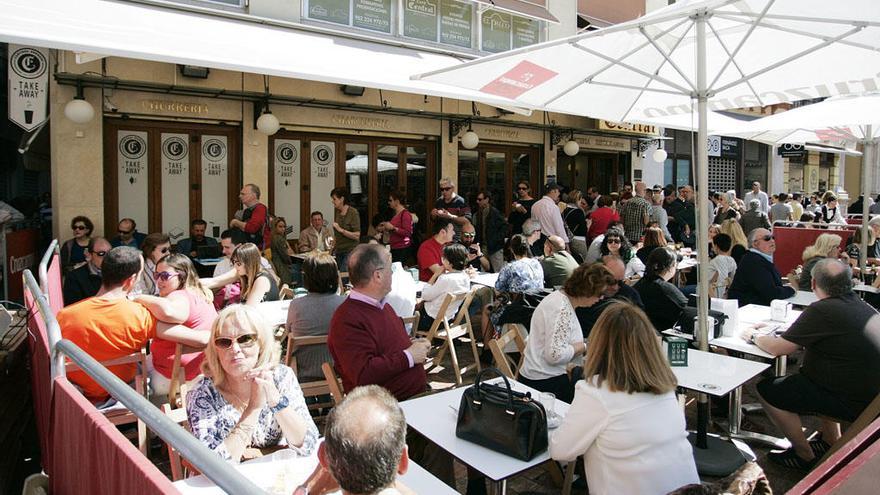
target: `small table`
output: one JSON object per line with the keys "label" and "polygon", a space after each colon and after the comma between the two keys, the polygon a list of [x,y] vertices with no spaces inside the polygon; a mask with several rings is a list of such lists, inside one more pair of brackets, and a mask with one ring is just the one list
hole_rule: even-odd
{"label": "small table", "polygon": [[[471,442],[458,438],[455,434],[457,418],[457,411],[465,387],[454,389],[406,401],[400,403],[406,417],[407,423],[418,432],[462,462],[482,473],[495,482],[497,493],[506,493],[506,479],[549,460],[549,453],[546,451],[527,462],[486,448]],[[514,380],[509,380],[512,389],[521,392],[530,392],[535,399],[540,396],[540,392]],[[556,400],[555,411],[562,419],[566,414],[570,404]],[[501,378],[486,382],[495,384]]]}
{"label": "small table", "polygon": [[[317,447],[311,456],[298,458],[289,450],[280,450],[270,455],[238,464],[229,465],[269,494],[290,495],[298,485],[306,480],[318,464]],[[455,495],[456,491],[433,476],[415,463],[410,461],[408,471],[399,478],[406,486],[418,493],[448,495]],[[205,476],[202,475],[173,482],[180,493],[186,495],[217,495],[226,493]]]}
{"label": "small table", "polygon": [[805,307],[810,305],[818,300],[817,296],[811,291],[806,291],[798,290],[795,295],[784,300],[794,305]]}

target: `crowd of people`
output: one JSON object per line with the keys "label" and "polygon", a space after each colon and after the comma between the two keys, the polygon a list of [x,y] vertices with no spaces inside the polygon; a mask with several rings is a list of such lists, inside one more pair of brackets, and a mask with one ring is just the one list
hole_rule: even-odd
{"label": "crowd of people", "polygon": [[[508,323],[521,325],[528,334],[518,379],[571,405],[570,412],[550,442],[550,454],[563,461],[586,453],[588,485],[597,493],[661,493],[698,480],[686,436],[683,413],[675,399],[675,378],[661,352],[657,336],[678,323],[695,287],[676,267],[689,250],[708,249],[710,294],[763,306],[809,289],[819,298],[782,338],[746,335],[751,342],[772,354],[788,354],[806,347],[805,363],[798,374],[762,382],[758,389],[769,416],[792,441],[793,448],[772,458],[789,467],[808,468],[841,433],[829,421],[820,443],[810,444],[802,434],[798,414],[821,413],[837,419],[853,419],[880,391],[880,316],[852,292],[850,260],[858,258],[860,237],[846,244],[837,233],[825,233],[803,252],[803,265],[783,278],[774,265],[774,225],[802,222],[840,223],[843,211],[831,192],[802,204],[800,194],[768,196],[757,181],[741,201],[733,191],[714,194],[708,245],[697,246],[695,200],[692,187],[649,187],[640,181],[615,193],[569,190],[551,181],[535,199],[528,182],[519,182],[507,217],[488,191],[477,191],[475,209],[456,192],[454,180],[443,178],[430,217],[430,236],[417,242],[417,217],[406,209],[406,195],[392,190],[387,197],[391,215],[362,236],[360,215],[343,186],[329,194],[335,211],[332,223],[316,210],[295,244],[289,242],[286,221],[270,215],[255,184],[244,185],[240,197],[243,207],[217,241],[206,235],[206,221],[192,220],[190,236],[173,246],[165,233],[140,234],[133,219],[121,219],[114,239],[92,236],[93,222],[79,215],[71,223],[74,237],[62,245],[65,308],[57,314],[62,334],[99,360],[120,358],[150,345],[150,390],[161,400],[172,380],[187,384],[186,408],[192,433],[219,456],[239,462],[283,446],[307,457],[318,447],[318,431],[298,383],[323,379],[321,364],[331,362],[349,396],[330,414],[318,456],[321,462],[302,490],[331,484],[359,494],[393,486],[395,475],[405,471],[409,457],[452,484],[451,459],[407,431],[396,402],[431,393],[424,368],[432,342],[411,336],[411,330],[428,330],[437,319],[451,320],[460,308],[449,307],[440,315],[445,296],[469,293],[474,272],[497,272],[496,286],[478,288],[471,307],[484,344],[497,337]],[[327,335],[327,345],[287,350],[297,357],[295,370],[285,365],[272,331],[258,308],[261,302],[278,300],[283,286],[302,285],[306,294],[289,302],[286,330],[294,337]],[[367,488],[360,474],[375,467],[355,458],[346,441],[375,442],[362,432],[382,432],[388,463]],[[103,389],[81,372],[68,376],[99,407],[111,400]],[[880,219],[871,220],[868,259],[880,260]],[[199,276],[200,255],[212,250],[223,254],[210,276]],[[483,478],[469,471],[468,493],[485,493]],[[123,364],[110,369],[124,380],[134,380],[135,367]],[[422,286],[420,300],[407,267],[415,268]],[[420,314],[418,329],[407,328],[401,318]],[[178,345],[182,348],[179,370],[172,365]]]}

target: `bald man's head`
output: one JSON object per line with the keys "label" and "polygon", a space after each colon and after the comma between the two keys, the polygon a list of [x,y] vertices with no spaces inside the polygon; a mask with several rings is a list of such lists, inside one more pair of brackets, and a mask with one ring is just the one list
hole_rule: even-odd
{"label": "bald man's head", "polygon": [[852,271],[848,264],[832,258],[824,258],[815,264],[811,272],[812,282],[814,285],[814,291],[817,290],[829,297],[837,297],[852,292],[853,288],[852,279]]}

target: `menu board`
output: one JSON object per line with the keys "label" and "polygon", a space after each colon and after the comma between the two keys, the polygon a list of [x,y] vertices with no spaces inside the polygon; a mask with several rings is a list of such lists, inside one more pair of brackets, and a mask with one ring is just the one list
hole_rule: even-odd
{"label": "menu board", "polygon": [[308,11],[308,17],[312,19],[348,25],[350,16],[350,0],[309,0]]}
{"label": "menu board", "polygon": [[517,16],[512,16],[513,42],[513,48],[515,49],[539,43],[540,37],[540,22],[536,20]]}
{"label": "menu board", "polygon": [[404,0],[404,35],[408,37],[415,38],[423,40],[436,42],[438,34],[437,24],[438,14],[438,0]]}
{"label": "menu board", "polygon": [[482,50],[495,53],[510,50],[511,46],[511,15],[491,10],[483,13],[481,18],[482,38]]}
{"label": "menu board", "polygon": [[391,0],[354,0],[353,13],[353,26],[356,27],[387,33],[391,33]]}
{"label": "menu board", "polygon": [[440,42],[446,44],[459,46],[468,48],[472,48],[472,36],[473,4],[456,0],[441,0],[440,7]]}

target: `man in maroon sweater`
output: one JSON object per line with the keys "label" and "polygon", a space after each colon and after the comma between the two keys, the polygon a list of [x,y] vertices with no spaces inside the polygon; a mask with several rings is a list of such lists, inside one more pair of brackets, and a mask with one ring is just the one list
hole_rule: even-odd
{"label": "man in maroon sweater", "polygon": [[331,320],[328,338],[328,346],[346,390],[351,390],[357,386],[373,384],[386,388],[400,401],[426,391],[426,375],[423,366],[430,345],[427,340],[421,339],[411,342],[402,322],[391,306],[385,303],[384,299],[391,289],[391,256],[382,246],[363,244],[356,247],[349,259],[349,277],[353,287],[349,296],[336,310]]}

